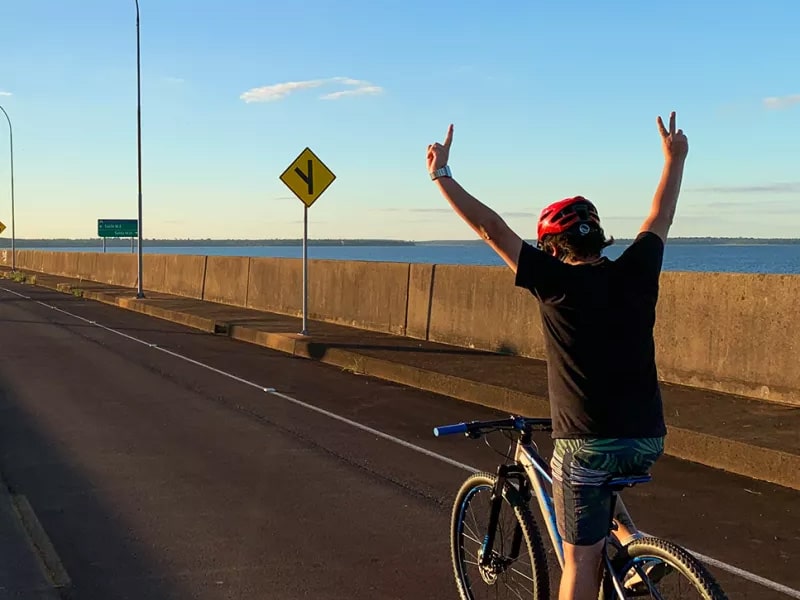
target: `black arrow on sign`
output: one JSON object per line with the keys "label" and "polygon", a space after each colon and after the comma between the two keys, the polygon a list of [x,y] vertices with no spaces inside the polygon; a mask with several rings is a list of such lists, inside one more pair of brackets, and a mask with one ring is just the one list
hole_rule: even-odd
{"label": "black arrow on sign", "polygon": [[295,171],[300,178],[307,184],[308,188],[308,194],[313,196],[313,162],[311,158],[307,162],[307,174],[302,172],[299,167],[295,167]]}

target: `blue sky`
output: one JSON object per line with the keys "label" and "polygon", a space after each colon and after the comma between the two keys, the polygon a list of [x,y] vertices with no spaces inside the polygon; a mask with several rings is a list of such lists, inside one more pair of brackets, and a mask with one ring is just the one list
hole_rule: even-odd
{"label": "blue sky", "polygon": [[[796,237],[800,224],[800,44],[797,39],[800,5],[796,0],[705,2],[677,0],[667,5],[633,0],[494,3],[473,1],[259,0],[141,0],[144,237],[274,238],[302,236],[303,206],[277,178],[304,146],[310,146],[338,177],[308,213],[310,237],[379,237],[399,239],[466,239],[474,237],[427,179],[425,145],[441,139],[450,121],[456,125],[450,165],[461,184],[500,213],[523,237],[534,238],[536,216],[545,203],[580,193],[597,202],[609,235],[632,237],[647,213],[663,162],[655,119],[674,109],[691,143],[674,236]],[[93,237],[97,218],[135,218],[137,196],[135,19],[134,0],[27,0],[4,3],[0,26],[0,104],[11,114],[15,136],[17,237]],[[0,114],[0,221],[10,222],[7,127]]]}

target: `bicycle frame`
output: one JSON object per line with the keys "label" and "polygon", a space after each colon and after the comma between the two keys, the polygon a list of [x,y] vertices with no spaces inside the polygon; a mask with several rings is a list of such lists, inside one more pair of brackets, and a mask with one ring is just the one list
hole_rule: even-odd
{"label": "bicycle frame", "polygon": [[[505,486],[505,479],[518,477],[523,471],[532,489],[532,494],[536,499],[547,528],[560,568],[564,568],[564,556],[563,541],[557,529],[555,513],[552,497],[547,490],[546,485],[552,486],[552,476],[549,465],[537,452],[530,432],[525,432],[515,444],[514,465],[501,465],[498,469],[497,487],[493,493],[488,532],[484,542],[483,561],[487,561],[493,544],[502,498],[498,493]],[[610,577],[617,596],[621,600],[626,597],[622,584],[614,572],[607,550],[607,544],[603,551],[603,559],[606,567],[605,572]],[[512,545],[512,556],[516,556],[519,551],[520,535],[515,535]]]}
{"label": "bicycle frame", "polygon": [[557,529],[555,511],[551,494],[547,492],[545,485],[552,485],[552,478],[550,467],[534,448],[530,435],[525,433],[516,445],[514,459],[516,463],[522,466],[533,489],[533,494],[537,501],[560,566],[563,570],[564,559],[563,541]]}

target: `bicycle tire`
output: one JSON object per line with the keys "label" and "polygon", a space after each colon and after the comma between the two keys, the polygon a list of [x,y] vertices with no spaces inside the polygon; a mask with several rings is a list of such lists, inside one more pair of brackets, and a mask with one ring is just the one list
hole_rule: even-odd
{"label": "bicycle tire", "polygon": [[[678,545],[667,540],[650,536],[635,540],[621,549],[612,562],[612,566],[618,577],[623,578],[631,567],[634,559],[655,558],[669,565],[691,582],[695,589],[700,593],[703,600],[728,600],[727,596],[713,576],[702,563],[686,550]],[[609,600],[616,597],[613,591],[613,587],[607,578],[605,584],[605,598]]]}
{"label": "bicycle tire", "polygon": [[[507,483],[503,498],[513,510],[517,523],[521,528],[524,543],[531,561],[531,578],[534,586],[532,600],[550,600],[549,577],[547,558],[540,530],[535,521],[526,502],[517,497],[517,490]],[[451,518],[451,556],[456,584],[461,600],[473,600],[464,562],[464,550],[461,544],[461,528],[462,512],[468,499],[476,488],[485,487],[493,488],[497,479],[495,475],[482,472],[471,475],[464,481],[455,498]]]}

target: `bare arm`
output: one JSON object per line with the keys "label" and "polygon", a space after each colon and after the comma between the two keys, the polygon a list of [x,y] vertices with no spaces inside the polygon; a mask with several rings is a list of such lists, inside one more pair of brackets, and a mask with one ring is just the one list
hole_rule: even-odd
{"label": "bare arm", "polygon": [[686,156],[688,152],[688,140],[681,129],[675,130],[675,114],[673,111],[670,116],[669,131],[665,128],[660,116],[657,120],[662,139],[665,159],[660,181],[653,200],[651,211],[642,226],[640,232],[649,231],[657,235],[665,242],[674,217],[681,186]]}
{"label": "bare arm", "polygon": [[453,179],[448,177],[440,177],[435,182],[438,188],[459,216],[485,241],[489,244],[516,274],[517,264],[522,246],[522,239],[513,231],[508,226],[498,214],[465,191],[462,186]]}
{"label": "bare arm", "polygon": [[[468,193],[450,176],[445,175],[435,179],[436,185],[458,215],[485,241],[493,248],[512,270],[516,273],[518,260],[522,247],[522,241],[508,226],[498,214]],[[453,134],[453,124],[448,129],[443,144],[435,143],[428,146],[427,153],[427,172],[432,173],[447,166]]]}
{"label": "bare arm", "polygon": [[651,211],[641,228],[641,232],[648,231],[653,232],[665,242],[674,217],[680,190],[684,166],[684,160],[677,161],[669,160],[665,162],[660,181],[653,200]]}

